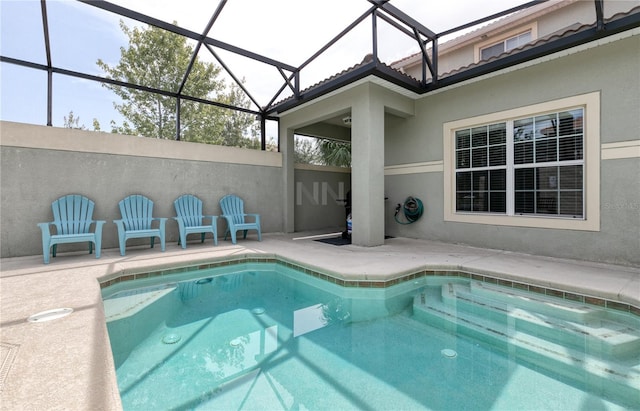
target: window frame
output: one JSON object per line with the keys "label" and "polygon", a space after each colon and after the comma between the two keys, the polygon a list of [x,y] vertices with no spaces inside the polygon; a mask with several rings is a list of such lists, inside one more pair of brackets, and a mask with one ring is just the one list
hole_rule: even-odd
{"label": "window frame", "polygon": [[[600,231],[600,92],[595,92],[561,99],[445,123],[443,124],[444,172],[444,221],[511,226],[594,231]],[[492,124],[572,109],[582,107],[584,116],[583,133],[584,137],[583,172],[583,181],[584,215],[578,219],[564,216],[540,214],[504,214],[461,212],[456,211],[456,150],[455,139],[457,130]]]}
{"label": "window frame", "polygon": [[[525,34],[529,34],[529,40],[522,44],[525,44],[532,41],[532,34],[531,30],[527,30],[523,32],[496,42],[479,48],[479,56],[480,60],[487,60],[493,57],[496,57],[511,50],[518,48],[520,45],[513,47],[508,48],[508,44],[510,40],[518,39]],[[501,51],[497,54],[486,57],[482,56],[484,51],[496,46],[501,44],[503,47]]]}
{"label": "window frame", "polygon": [[478,62],[481,61],[481,54],[482,50],[500,43],[505,43],[509,39],[519,36],[527,32],[531,32],[531,38],[530,42],[534,41],[538,38],[537,21],[534,21],[527,25],[496,35],[491,35],[485,40],[479,43],[474,46],[474,62]]}

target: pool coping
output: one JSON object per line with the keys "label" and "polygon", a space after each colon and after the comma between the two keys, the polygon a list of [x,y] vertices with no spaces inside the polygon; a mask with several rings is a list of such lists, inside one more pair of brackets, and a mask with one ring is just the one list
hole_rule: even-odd
{"label": "pool coping", "polygon": [[485,272],[481,273],[466,270],[427,266],[408,272],[402,272],[391,274],[394,278],[377,280],[351,280],[343,278],[340,274],[308,265],[298,261],[282,257],[277,254],[248,254],[237,255],[232,258],[222,258],[185,265],[181,263],[177,266],[162,266],[151,271],[138,268],[131,270],[124,269],[120,272],[107,275],[97,279],[102,289],[124,282],[185,273],[196,270],[204,270],[249,263],[268,263],[281,265],[330,283],[349,288],[387,288],[408,281],[414,281],[423,277],[435,276],[446,277],[456,277],[483,282],[568,300],[592,305],[632,314],[640,317],[640,304],[636,305],[616,300],[538,285],[534,283],[510,280],[504,278],[498,273]]}

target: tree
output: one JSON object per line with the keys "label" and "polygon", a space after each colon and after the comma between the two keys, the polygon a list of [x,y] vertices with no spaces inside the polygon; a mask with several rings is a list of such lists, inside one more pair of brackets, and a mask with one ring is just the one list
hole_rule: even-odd
{"label": "tree", "polygon": [[[63,117],[64,120],[63,125],[64,128],[87,130],[86,126],[84,124],[80,125],[80,118],[74,114],[73,110],[71,110],[68,116]],[[100,125],[98,119],[94,118],[92,123],[93,127],[93,131],[100,131]]]}
{"label": "tree", "polygon": [[316,142],[320,160],[322,164],[327,165],[343,167],[351,167],[351,144],[347,142],[343,142],[327,139],[320,139]]}
{"label": "tree", "polygon": [[63,128],[87,130],[85,126],[79,124],[80,118],[74,115],[73,111],[71,109],[68,116],[63,116],[64,119]]}
{"label": "tree", "polygon": [[[129,40],[128,48],[121,47],[121,57],[119,63],[112,67],[99,58],[97,65],[112,79],[171,92],[178,92],[193,52],[185,37],[151,26],[145,29],[135,27],[130,29],[120,20],[120,27]],[[176,139],[176,98],[105,83],[102,85],[113,91],[122,100],[121,104],[113,104],[126,120],[119,126],[112,123],[113,131],[125,134],[140,135],[164,139]],[[180,134],[182,140],[218,144],[235,144],[241,142],[250,145],[242,139],[252,137],[251,124],[253,120],[251,115],[199,102],[183,99],[180,102]],[[231,87],[229,94],[225,94],[226,86],[223,80],[218,79],[221,70],[218,66],[196,59],[181,94],[208,100],[214,100],[239,107],[249,108],[249,100],[237,85]]]}
{"label": "tree", "polygon": [[347,142],[323,138],[301,136],[297,136],[294,140],[294,162],[305,164],[313,164],[343,167],[351,167],[351,144]]}
{"label": "tree", "polygon": [[[260,141],[258,137],[260,133],[259,123],[251,114],[239,111],[231,110],[226,110],[223,114],[223,128],[220,140],[217,144],[257,149],[260,148]],[[249,108],[249,101],[244,92],[237,84],[232,84],[229,93],[224,97],[222,102],[236,107]]]}
{"label": "tree", "polygon": [[297,135],[294,139],[294,162],[301,164],[317,164],[318,152],[317,154],[316,146],[310,138],[306,137],[300,137],[300,139]]}

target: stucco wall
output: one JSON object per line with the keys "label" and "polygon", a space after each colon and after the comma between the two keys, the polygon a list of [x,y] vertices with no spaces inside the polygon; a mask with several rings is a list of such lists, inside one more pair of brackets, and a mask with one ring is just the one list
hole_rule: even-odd
{"label": "stucco wall", "polygon": [[[612,42],[603,41],[600,46],[530,64],[523,68],[475,81],[416,100],[416,117],[387,121],[385,128],[385,164],[388,168],[405,163],[406,172],[396,168],[385,176],[385,189],[390,199],[386,212],[386,234],[422,238],[500,249],[630,265],[640,265],[640,161],[637,144],[640,138],[640,77],[638,73],[640,65],[640,36],[636,35]],[[443,175],[438,162],[443,160],[443,123],[583,94],[591,92],[600,92],[600,142],[604,150],[613,143],[631,141],[630,157],[604,156],[600,163],[600,231],[586,231],[543,229],[448,222],[443,219]],[[401,226],[393,220],[393,207],[409,195],[417,196],[424,200],[426,216],[412,226]],[[434,166],[427,172],[416,172],[409,163],[433,162]]]}
{"label": "stucco wall", "polygon": [[295,176],[295,232],[325,229],[333,231],[341,231],[345,229],[345,206],[341,199],[345,199],[347,193],[351,187],[351,178],[350,169],[343,169],[335,167],[319,167],[296,165]]}
{"label": "stucco wall", "polygon": [[[543,38],[555,33],[564,31],[567,27],[577,24],[593,24],[596,20],[595,2],[591,0],[571,0],[563,4],[549,5],[545,4],[541,7],[550,7],[550,12],[537,13],[509,25],[497,24],[490,30],[484,34],[489,38],[481,38],[477,35],[473,43],[462,45],[453,45],[458,39],[440,45],[440,53],[438,63],[438,70],[441,75],[466,66],[479,60],[478,47],[485,47],[504,39],[505,35],[510,36],[516,35],[529,28],[534,31],[534,38]],[[618,13],[627,12],[639,4],[637,0],[607,0],[604,5],[604,15],[605,19],[609,18]],[[408,74],[418,79],[422,79],[422,69],[421,60],[404,67]],[[477,31],[472,31],[468,36],[473,35]]]}
{"label": "stucco wall", "polygon": [[[154,214],[158,217],[175,217],[173,201],[182,194],[189,193],[197,195],[203,200],[205,214],[221,215],[218,201],[224,194],[235,193],[244,199],[246,212],[257,212],[261,214],[263,232],[282,232],[283,216],[281,204],[283,195],[282,156],[278,153],[197,144],[21,124],[2,121],[0,125],[1,138],[1,202],[0,225],[1,257],[42,254],[41,235],[36,223],[52,221],[51,202],[63,195],[73,193],[84,194],[96,202],[94,218],[106,220],[103,236],[103,248],[117,248],[117,230],[112,221],[119,217],[118,202],[128,194],[144,194],[155,201]],[[167,241],[178,241],[177,223],[171,219],[167,223]],[[77,249],[78,245],[59,245],[59,252]],[[219,222],[219,235],[223,234],[225,225]],[[127,244],[133,245],[143,240],[129,240]]]}

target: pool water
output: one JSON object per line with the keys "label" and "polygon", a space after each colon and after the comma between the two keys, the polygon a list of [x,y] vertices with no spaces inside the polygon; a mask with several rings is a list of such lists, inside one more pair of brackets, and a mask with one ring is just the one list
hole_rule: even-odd
{"label": "pool water", "polygon": [[343,288],[276,264],[252,263],[186,274],[174,283],[128,282],[129,289],[110,287],[104,290],[104,303],[120,392],[125,410],[201,409],[240,410],[512,410],[516,409],[575,410],[620,410],[638,407],[640,396],[638,383],[640,355],[634,348],[624,348],[614,364],[630,381],[620,388],[564,372],[553,372],[554,368],[526,355],[518,356],[518,348],[469,333],[452,332],[451,327],[417,314],[426,301],[437,300],[441,304],[443,284],[461,279],[425,278],[383,289]]}

